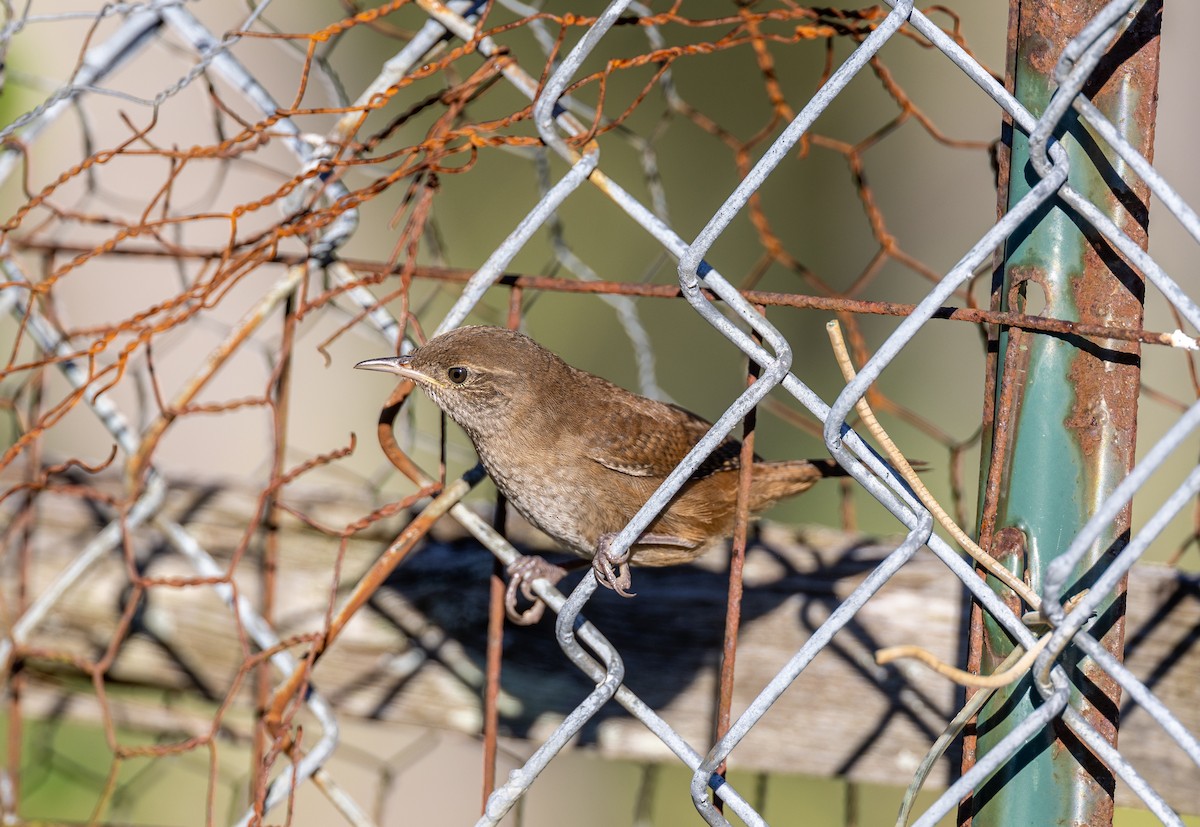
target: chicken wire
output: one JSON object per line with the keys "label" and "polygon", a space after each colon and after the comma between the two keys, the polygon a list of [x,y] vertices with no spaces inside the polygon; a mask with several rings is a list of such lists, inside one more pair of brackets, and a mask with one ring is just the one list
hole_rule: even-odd
{"label": "chicken wire", "polygon": [[[619,650],[581,616],[597,586],[589,573],[566,598],[543,581],[534,589],[557,615],[556,636],[568,660],[595,681],[595,689],[489,797],[480,824],[498,823],[569,741],[607,704],[621,704],[693,772],[693,804],[709,824],[727,824],[721,805],[749,825],[766,823],[747,797],[720,774],[741,740],[880,588],[923,548],[933,552],[1012,638],[1028,650],[1037,637],[933,528],[933,517],[847,421],[855,405],[935,317],[1194,348],[1186,334],[1102,328],[977,308],[971,288],[1015,229],[1052,199],[1063,199],[1148,279],[1186,329],[1200,329],[1200,309],[1157,263],[1067,183],[1067,158],[1052,137],[1061,121],[1076,112],[1146,184],[1195,241],[1200,222],[1180,197],[1080,93],[1109,44],[1144,3],[1111,2],[1065,52],[1054,99],[1040,120],[1029,113],[969,51],[952,14],[896,2],[887,9],[735,8],[719,18],[686,17],[693,11],[617,1],[593,18],[521,5],[423,2],[285,11],[263,2],[238,17],[203,2],[118,3],[79,13],[4,6],[8,81],[43,97],[4,126],[0,173],[16,206],[5,225],[1,305],[17,320],[3,380],[14,433],[5,453],[6,570],[18,587],[6,594],[9,731],[19,730],[22,663],[65,663],[90,679],[111,741],[114,767],[95,812],[111,800],[121,760],[207,750],[215,768],[225,721],[253,689],[260,715],[251,802],[234,821],[249,824],[285,810],[301,785],[316,785],[352,824],[371,823],[368,807],[345,792],[324,766],[339,745],[339,710],[311,680],[312,667],[438,518],[448,514],[507,564],[517,554],[500,532],[459,500],[482,478],[477,468],[451,481],[425,472],[408,456],[419,438],[400,420],[403,445],[387,438],[403,397],[392,398],[381,419],[383,452],[412,485],[401,500],[332,528],[287,504],[288,486],[364,450],[350,438],[313,451],[290,442],[292,364],[298,341],[329,355],[347,331],[368,332],[393,351],[473,319],[514,324],[539,311],[528,296],[583,291],[606,301],[632,346],[642,393],[665,396],[653,335],[657,321],[638,298],[679,298],[754,366],[752,380],[615,541],[627,549],[715,446],[781,387],[811,413],[830,452],[903,527],[906,537],[809,638],[746,709],[728,719],[712,745],[691,745],[631,689]],[[899,241],[865,176],[865,155],[909,121],[942,146],[986,155],[990,142],[945,136],[880,59],[900,41],[931,47],[945,70],[960,73],[1031,138],[1040,180],[978,239],[960,238],[965,254],[949,269],[925,264]],[[1042,591],[1056,630],[1032,670],[1045,701],[1017,730],[976,762],[914,822],[933,825],[1050,722],[1061,722],[1105,761],[1164,824],[1182,823],[1160,794],[1073,708],[1059,659],[1070,646],[1086,652],[1199,764],[1200,745],[1164,704],[1088,634],[1094,609],[1200,487],[1195,471],[1167,497],[1077,603],[1058,607],[1070,570],[1149,478],[1190,439],[1200,405],[1150,388],[1180,412],[1135,468],[1095,511]],[[147,593],[211,588],[229,608],[245,647],[209,727],[190,738],[140,748],[119,743],[103,689]],[[251,440],[258,501],[234,560],[264,531],[263,586],[257,601],[184,520],[167,515],[171,435],[200,418],[227,422],[262,409],[267,433]],[[829,279],[788,251],[770,183],[795,157],[828,150],[844,162],[876,249],[846,281]],[[325,623],[299,634],[281,632],[271,570],[283,564],[269,529],[286,512],[319,526],[337,556],[350,539],[409,507],[420,510],[344,599],[333,584]],[[469,271],[450,266],[432,213],[462,177],[496,153],[506,153],[537,186],[530,196],[504,191],[485,209],[508,221],[507,235]],[[734,192],[691,233],[674,220],[663,134],[685,126],[733,154]],[[828,404],[807,385],[792,342],[766,311],[777,306],[835,311],[848,327],[862,371]],[[682,90],[674,71],[691,61],[748,52],[770,105],[764,125],[746,140]],[[54,617],[99,562],[123,554],[131,595],[99,654],[53,646]],[[660,251],[640,279],[604,279],[588,263],[589,228],[571,222],[573,202],[597,193]],[[34,590],[27,575],[41,508],[59,496],[85,501],[103,523],[48,585]],[[876,78],[890,112],[853,144],[813,130],[865,68]],[[19,46],[39,34],[71,40],[65,81],[29,75]],[[926,410],[871,392],[877,406],[951,449],[956,469],[963,449]],[[777,69],[778,55],[803,47],[822,56],[816,92],[801,98]],[[239,358],[260,362],[258,396],[230,398],[219,390],[220,371]],[[513,275],[514,263],[548,230],[552,275]],[[148,575],[139,547],[160,542],[189,567],[171,576]],[[910,305],[865,298],[882,273],[902,273],[915,300]],[[136,261],[177,277],[170,290],[97,268]],[[858,323],[867,314],[902,317],[872,354]],[[376,75],[346,57],[370,42],[394,45]],[[750,262],[720,246],[747,218],[757,247]],[[19,811],[19,773],[12,761],[0,787],[6,815]],[[81,299],[79,281],[93,272],[106,280],[103,297]],[[303,734],[294,722],[301,705],[319,722],[319,736]],[[207,345],[199,363],[176,356],[185,338]],[[770,271],[793,278],[788,290],[755,289]],[[100,423],[82,441],[56,435],[81,426],[84,413]],[[361,238],[384,231],[392,254],[379,257]],[[54,128],[72,122],[69,160]],[[487,747],[495,751],[494,675]],[[509,293],[503,311],[487,305],[498,290]],[[962,523],[964,484],[951,490]],[[748,274],[737,287],[720,269]]]}

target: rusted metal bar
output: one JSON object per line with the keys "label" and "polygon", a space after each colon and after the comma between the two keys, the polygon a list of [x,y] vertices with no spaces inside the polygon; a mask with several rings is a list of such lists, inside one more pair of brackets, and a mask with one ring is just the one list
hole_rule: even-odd
{"label": "rusted metal bar", "polygon": [[[749,509],[753,462],[756,421],[756,408],[751,408],[744,418],[734,526],[729,567],[729,582],[721,665],[714,741],[719,741],[729,731],[735,676],[737,645],[741,621],[743,590],[743,573],[747,544],[747,536],[750,520]],[[761,373],[759,366],[750,359],[747,374],[747,386],[753,385]],[[720,798],[714,797],[714,805],[718,811],[724,810]],[[726,767],[723,763],[717,772],[724,778]],[[757,310],[765,316],[765,308],[758,306]]]}
{"label": "rusted metal bar", "polygon": [[[285,300],[278,362],[273,379],[273,450],[271,480],[278,480],[285,474],[293,348],[297,321],[295,297],[290,294]],[[262,557],[259,571],[261,592],[260,611],[263,619],[269,623],[275,623],[275,611],[282,510],[279,505],[279,491],[269,493],[263,505],[263,534]],[[254,728],[251,755],[251,797],[255,796],[259,780],[257,769],[262,766],[269,747],[270,736],[263,725]],[[256,708],[263,711],[270,699],[272,684],[271,666],[265,658],[254,671]]]}
{"label": "rusted metal bar", "polygon": [[[18,821],[22,787],[22,743],[26,735],[22,699],[26,684],[25,671],[16,665],[20,662],[15,660],[8,683],[6,703],[7,722],[6,766],[0,769],[0,777],[6,789],[0,800],[0,816],[6,821]],[[26,494],[13,526],[17,533],[16,547],[17,551],[14,594],[4,596],[12,601],[13,610],[19,615],[25,612],[29,605],[30,572],[39,503],[35,491],[31,490]],[[37,421],[42,404],[46,375],[46,371],[40,371],[31,379],[27,417],[29,421]],[[34,480],[43,465],[43,445],[40,441],[32,447],[27,459],[25,475],[28,482]]]}
{"label": "rusted metal bar", "polygon": [[[503,649],[503,629],[505,620],[503,567],[498,560],[493,563],[493,572],[489,582],[486,648],[486,670],[483,709],[483,757],[481,815],[486,809],[487,800],[496,787],[496,780],[499,728],[499,699]],[[497,500],[493,526],[502,537],[506,533],[506,504],[502,494],[497,493]]]}
{"label": "rusted metal bar", "polygon": [[[489,603],[486,650],[486,669],[483,730],[484,746],[481,815],[485,812],[488,799],[496,787],[496,765],[499,731],[499,699],[502,664],[504,623],[505,619],[503,566],[498,559],[494,562],[493,573],[489,581]],[[520,327],[523,291],[519,286],[510,289],[507,325],[513,330]],[[505,536],[507,508],[503,495],[498,492],[493,526],[501,536]]]}
{"label": "rusted metal bar", "polygon": [[[1114,336],[1095,342],[1073,336],[1042,336],[1028,327],[1022,331],[1001,328],[993,338],[992,372],[987,389],[980,542],[1039,591],[1048,565],[1065,550],[1096,507],[1133,466],[1140,371],[1140,341]],[[1126,264],[1099,234],[1061,203],[1053,203],[1008,243],[993,291],[993,309],[1022,312],[1036,290],[1045,300],[1044,315],[1067,323],[1142,328],[1143,277]],[[960,808],[960,823],[973,825],[1112,824],[1114,776],[1061,722],[1035,737]],[[1141,153],[1151,157],[1155,119],[1161,3],[1156,0],[1135,6],[1127,27],[1108,49],[1083,91]],[[1054,71],[1065,46],[1106,3],[1099,0],[1013,0],[1010,17],[1007,83],[1026,107],[1040,116],[1055,90]],[[1148,189],[1139,181],[1124,180],[1125,166],[1069,112],[1055,133],[1070,158],[1069,185],[1098,206],[1144,249],[1148,230]],[[1115,744],[1120,688],[1089,659],[1069,650],[1062,663],[1073,685],[1072,703],[1098,732]],[[979,714],[975,734],[963,752],[967,768],[1017,726],[1041,700],[1028,679],[996,694]],[[1030,164],[1030,140],[1009,123],[1001,162],[1002,210],[1021,199],[1038,179]],[[971,633],[971,663],[986,673],[1011,652],[1012,642],[997,624],[977,612]],[[1124,585],[1104,603],[1092,631],[1112,654],[1121,657],[1124,627]],[[1127,506],[1076,573],[1076,591],[1086,588],[1087,570],[1127,542],[1131,511]]]}

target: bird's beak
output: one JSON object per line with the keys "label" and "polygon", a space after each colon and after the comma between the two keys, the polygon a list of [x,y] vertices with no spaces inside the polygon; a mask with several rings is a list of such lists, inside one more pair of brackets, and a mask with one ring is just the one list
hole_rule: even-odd
{"label": "bird's beak", "polygon": [[388,372],[421,383],[429,383],[429,378],[425,374],[408,366],[411,356],[398,356],[396,357],[384,357],[368,359],[358,363],[353,367],[360,369]]}

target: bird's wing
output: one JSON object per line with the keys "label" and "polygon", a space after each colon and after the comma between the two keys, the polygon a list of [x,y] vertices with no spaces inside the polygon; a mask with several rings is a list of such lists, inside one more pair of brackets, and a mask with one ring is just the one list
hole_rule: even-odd
{"label": "bird's wing", "polygon": [[[638,398],[636,403],[611,411],[612,421],[601,424],[590,442],[589,458],[610,469],[632,476],[665,478],[712,426],[706,420],[678,406]],[[693,473],[692,479],[699,479],[724,470],[736,470],[739,466],[740,442],[726,437]]]}

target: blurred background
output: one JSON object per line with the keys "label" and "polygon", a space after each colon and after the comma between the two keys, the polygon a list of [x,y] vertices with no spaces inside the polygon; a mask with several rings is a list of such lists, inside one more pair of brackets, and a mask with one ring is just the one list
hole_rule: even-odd
{"label": "blurred background", "polygon": [[[174,513],[205,512],[220,492],[226,531],[197,532],[223,554],[221,574],[206,581],[171,555],[165,528],[130,529],[61,600],[76,609],[32,629],[23,676],[10,678],[4,811],[25,820],[176,825],[237,822],[258,780],[280,772],[255,720],[268,696],[244,631],[205,587],[217,581],[270,604],[280,628],[311,637],[404,522],[374,511],[419,490],[388,460],[374,435],[391,379],[350,370],[359,359],[396,353],[399,332],[419,341],[439,324],[463,286],[569,166],[541,146],[523,95],[499,74],[510,60],[536,82],[587,30],[560,4],[495,3],[482,26],[503,49],[492,59],[454,38],[375,98],[354,102],[429,18],[416,3],[370,8],[354,1],[260,4],[198,3],[5,5],[2,185],[6,271],[0,346],[9,356],[0,378],[6,629],[66,564],[45,549],[123,514],[144,494],[148,466],[190,496]],[[995,146],[1002,126],[999,107],[919,35],[892,39],[721,237],[707,258],[734,284],[772,301],[765,313],[795,347],[794,373],[829,402],[843,386],[823,325],[836,314],[779,295],[915,304],[996,220]],[[573,97],[582,112],[596,109],[603,171],[687,240],[696,235],[758,157],[885,11],[841,4],[818,11],[756,3],[677,8],[652,2],[658,25],[618,25],[582,67]],[[572,196],[512,261],[468,321],[503,326],[517,308],[522,328],[573,365],[716,419],[746,385],[746,359],[674,294],[676,262],[597,187]],[[468,824],[478,813],[480,752],[477,692],[453,706],[460,720],[410,721],[388,709],[438,701],[411,695],[407,678],[349,715],[330,772],[382,823]],[[872,403],[902,452],[927,463],[926,484],[969,531],[975,525],[986,352],[980,325],[933,320],[880,378]],[[682,767],[599,737],[554,763],[507,824],[582,824],[696,824]],[[757,795],[767,819],[784,824],[891,824],[901,791],[852,769],[822,778],[733,763],[730,780]],[[1154,163],[1191,204],[1200,201],[1194,162],[1196,54],[1185,38],[1200,22],[1191,3],[1166,8]],[[874,544],[904,534],[896,519],[855,486],[828,483],[769,512],[770,523],[829,528]],[[1195,397],[1191,357],[1164,347],[1144,347],[1138,445],[1150,446]],[[476,462],[469,441],[415,394],[396,420],[399,443],[420,467],[453,479]],[[405,674],[404,653],[438,664],[441,652],[389,610],[372,604],[377,616],[359,617],[341,656]],[[759,408],[755,450],[768,459],[824,456],[818,422],[778,390]],[[927,13],[1002,78],[1008,10],[1005,3],[949,3]],[[1149,251],[1186,290],[1196,290],[1192,239],[1153,204]],[[132,18],[170,13],[59,111],[48,108]],[[501,780],[555,717],[502,712]],[[1194,513],[1185,510],[1150,553],[1187,571],[1196,570]],[[896,315],[841,313],[860,364],[901,322]],[[295,270],[353,208],[357,223],[336,252],[344,271]],[[310,786],[300,788],[293,808],[273,810],[273,823],[325,824],[338,817]],[[202,651],[214,674],[170,650],[181,626],[208,630],[235,647]],[[88,379],[82,393],[54,365],[26,308],[57,333]],[[478,602],[471,621],[485,624],[487,553],[471,549],[475,592],[446,586],[440,600]],[[140,438],[145,455],[131,454],[87,404],[99,390]],[[220,63],[232,56],[301,133],[291,136]],[[1195,465],[1196,444],[1173,459],[1143,496],[1158,503]],[[957,307],[989,307],[990,266],[954,297]],[[1167,332],[1181,325],[1151,289],[1144,328]],[[271,531],[302,522],[321,536],[272,548]],[[289,140],[334,154],[324,167],[299,163]],[[546,621],[533,631],[509,631],[509,652],[527,640],[552,637]],[[393,662],[380,653],[380,626],[404,639]],[[486,481],[466,501],[489,513],[497,495]],[[294,272],[294,298],[263,303]],[[387,309],[401,326],[380,331],[371,312]],[[313,183],[331,180],[346,188],[341,202]],[[1122,808],[1117,824],[1142,824],[1146,814]],[[479,667],[479,653],[466,644],[461,663]],[[1134,507],[1135,529],[1152,509]]]}

